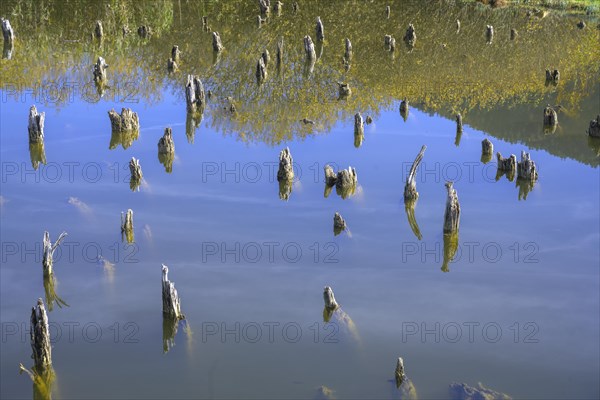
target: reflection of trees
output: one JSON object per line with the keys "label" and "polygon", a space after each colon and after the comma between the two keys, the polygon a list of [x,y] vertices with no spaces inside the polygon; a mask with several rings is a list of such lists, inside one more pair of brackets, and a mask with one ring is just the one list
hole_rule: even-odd
{"label": "reflection of trees", "polygon": [[[303,36],[314,33],[314,19],[311,13],[291,14],[291,4],[285,4],[282,16],[272,15],[260,29],[254,24],[258,8],[256,2],[114,1],[95,2],[91,8],[87,1],[75,2],[49,1],[39,5],[32,0],[7,1],[0,6],[1,14],[12,15],[11,21],[19,37],[12,59],[1,61],[2,76],[9,76],[19,91],[28,89],[36,82],[76,82],[81,86],[91,81],[90,66],[97,55],[102,55],[110,65],[104,99],[118,98],[123,101],[139,98],[151,103],[159,100],[165,87],[183,101],[185,78],[188,73],[197,74],[214,94],[207,108],[209,124],[225,133],[238,135],[241,140],[275,144],[296,136],[312,135],[299,121],[304,118],[317,120],[321,130],[328,131],[338,119],[350,120],[355,111],[369,112],[373,115],[391,107],[396,99],[405,98],[415,107],[435,112],[461,113],[468,124],[471,110],[491,110],[498,106],[541,105],[547,96],[554,95],[559,103],[576,112],[581,108],[582,96],[598,83],[597,49],[600,33],[597,29],[580,30],[553,13],[544,18],[527,18],[519,8],[493,9],[459,2],[402,2],[402,12],[393,12],[389,20],[382,19],[380,7],[367,6],[360,0],[347,0],[342,8],[336,1],[319,4],[319,13],[326,26],[333,21],[344,20],[343,28],[330,29],[310,74],[305,74]],[[256,86],[255,73],[256,61],[266,47],[274,55],[279,37],[286,43],[281,68],[271,61],[268,66],[268,77],[262,85]],[[419,39],[410,53],[404,46],[397,46],[394,58],[383,49],[383,34],[388,33],[400,38],[410,22],[414,23]],[[215,63],[212,56],[212,38],[209,32],[202,32],[197,24],[207,14],[210,26],[221,34],[225,48]],[[168,74],[165,66],[172,44],[178,44],[182,53],[179,73]],[[562,71],[559,86],[545,86],[542,66],[551,66]],[[152,26],[153,36],[143,40],[134,33],[122,37],[121,29],[126,24],[134,31],[141,24]],[[350,84],[354,94],[343,101],[337,101],[337,80]],[[236,114],[218,112],[220,100],[230,95],[236,102]],[[103,41],[89,40],[95,19],[103,20],[105,35]],[[347,70],[343,62],[345,37],[351,38],[353,49],[352,67]],[[494,44],[486,45],[483,22],[495,26]],[[315,6],[307,1],[300,1],[300,10],[310,10]],[[510,41],[510,28],[520,31],[518,40]],[[124,82],[138,82],[134,92]],[[456,33],[456,18],[461,20],[460,34]],[[63,62],[54,62],[57,53]]]}

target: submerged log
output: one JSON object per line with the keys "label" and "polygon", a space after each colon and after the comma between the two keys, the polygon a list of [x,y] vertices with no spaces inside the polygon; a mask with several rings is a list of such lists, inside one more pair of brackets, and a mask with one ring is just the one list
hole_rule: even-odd
{"label": "submerged log", "polygon": [[133,243],[134,241],[133,213],[132,209],[128,209],[126,213],[121,212],[121,230],[122,240],[128,243]]}
{"label": "submerged log", "polygon": [[94,33],[95,37],[99,39],[103,37],[103,26],[101,21],[99,20],[97,20],[95,26]]}
{"label": "submerged log", "polygon": [[36,307],[32,307],[30,322],[30,342],[32,350],[32,359],[33,357],[36,372],[43,374],[50,369],[52,365],[50,335],[47,313],[41,298],[38,298]]}
{"label": "submerged log", "polygon": [[587,132],[590,137],[596,138],[600,138],[600,113],[595,120],[591,120],[589,126],[589,128]]}
{"label": "submerged log", "polygon": [[400,109],[400,113],[404,121],[406,121],[408,117],[409,113],[409,104],[408,100],[404,99],[403,99],[400,104],[399,111]]}
{"label": "submerged log", "polygon": [[267,71],[266,66],[264,61],[264,57],[261,56],[258,60],[257,62],[256,71],[256,77],[258,84],[263,83],[267,76]]}
{"label": "submerged log", "polygon": [[316,53],[313,41],[309,35],[306,35],[303,39],[306,58],[310,60],[315,60],[316,58]]}
{"label": "submerged log", "polygon": [[416,188],[416,175],[418,167],[424,156],[425,151],[427,147],[424,144],[414,161],[412,165],[408,176],[405,184],[404,193],[404,198],[405,202],[417,199],[419,195]]}
{"label": "submerged log", "polygon": [[549,105],[544,109],[544,126],[547,127],[552,127],[557,125],[558,123],[558,119],[556,110]]}
{"label": "submerged log", "polygon": [[44,136],[44,129],[45,113],[43,112],[38,114],[36,107],[34,105],[30,107],[28,125],[29,139],[29,143],[39,143],[43,142]]}
{"label": "submerged log", "polygon": [[214,52],[218,52],[217,53],[223,50],[223,46],[221,40],[221,38],[218,32],[212,32],[212,39],[213,39],[212,43]]}
{"label": "submerged log", "polygon": [[109,66],[108,65],[102,57],[98,57],[97,61],[94,65],[93,67],[93,71],[94,81],[99,82],[105,81],[106,79],[106,70]]}
{"label": "submerged log", "polygon": [[530,159],[530,154],[523,151],[521,153],[521,161],[517,165],[517,178],[519,179],[533,181],[537,180],[538,174],[536,166],[534,161]]}
{"label": "submerged log", "polygon": [[363,119],[360,113],[360,112],[355,114],[354,121],[354,144],[357,149],[362,143],[364,136],[364,124]]}
{"label": "submerged log", "polygon": [[325,37],[324,34],[324,27],[320,17],[317,17],[316,24],[316,37],[318,41],[323,41]]}
{"label": "submerged log", "polygon": [[492,25],[486,25],[486,35],[487,43],[489,44],[493,41],[494,33],[494,29]]}
{"label": "submerged log", "polygon": [[137,114],[128,108],[123,108],[120,115],[113,110],[115,109],[109,111],[108,113],[111,123],[111,127],[113,132],[139,131],[139,119]]}
{"label": "submerged log", "polygon": [[278,181],[292,181],[294,177],[293,165],[293,161],[292,156],[290,151],[287,147],[280,151],[279,158],[279,166],[277,176]]}
{"label": "submerged log", "polygon": [[482,141],[482,151],[481,160],[484,164],[488,162],[492,159],[493,151],[493,143],[487,138]]}
{"label": "submerged log", "polygon": [[202,83],[199,77],[195,75],[187,75],[186,92],[186,101],[187,109],[188,113],[203,113],[205,105],[206,99],[204,88]]}
{"label": "submerged log", "polygon": [[142,181],[143,177],[141,166],[139,160],[132,157],[129,163],[130,175],[131,173],[130,182],[130,187],[133,192],[138,189]]}
{"label": "submerged log", "polygon": [[404,369],[403,359],[400,356],[397,360],[397,362],[395,372],[395,376],[396,388],[400,388],[406,377]]}
{"label": "submerged log", "polygon": [[54,253],[60,244],[68,234],[63,231],[53,245],[50,239],[50,235],[48,231],[45,230],[43,238],[43,256],[42,263],[44,275],[48,275],[53,273],[53,257]]}
{"label": "submerged log", "polygon": [[2,18],[1,21],[2,30],[5,43],[12,43],[15,37],[14,31],[10,24],[9,20],[7,19]]}
{"label": "submerged log", "polygon": [[325,286],[327,287],[324,287],[323,297],[324,297],[325,308],[330,310],[334,310],[338,308],[340,305],[336,302],[333,291],[330,286]]}
{"label": "submerged log", "polygon": [[338,235],[345,230],[347,226],[345,221],[341,215],[337,212],[336,212],[333,219],[334,225],[334,235],[336,236]]}
{"label": "submerged log", "polygon": [[163,315],[167,315],[177,319],[183,319],[185,318],[181,311],[180,303],[180,299],[176,290],[173,282],[169,281],[168,276],[168,267],[162,263],[162,295],[163,311]]}
{"label": "submerged log", "polygon": [[410,23],[405,34],[403,38],[404,41],[411,46],[414,46],[415,43],[417,38],[415,29],[413,24],[411,23]]}
{"label": "submerged log", "polygon": [[448,233],[457,232],[459,228],[460,218],[460,206],[456,190],[453,187],[453,181],[448,181],[445,185],[447,189],[447,197],[445,213],[444,218],[444,233]]}
{"label": "submerged log", "polygon": [[276,62],[278,68],[282,65],[283,61],[284,40],[281,36],[279,40],[277,43],[276,58]]}

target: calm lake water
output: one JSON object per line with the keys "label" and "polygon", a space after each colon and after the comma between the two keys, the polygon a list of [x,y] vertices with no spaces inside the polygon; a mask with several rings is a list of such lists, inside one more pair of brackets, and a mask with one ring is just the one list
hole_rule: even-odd
{"label": "calm lake water", "polygon": [[[420,398],[448,398],[451,382],[482,385],[517,398],[598,398],[600,394],[600,273],[600,142],[589,139],[585,129],[600,111],[600,85],[597,17],[586,17],[587,28],[577,29],[578,18],[551,11],[544,19],[517,8],[494,9],[460,2],[301,2],[295,14],[290,1],[258,27],[258,2],[102,1],[51,2],[2,1],[0,15],[9,18],[17,38],[1,62],[1,323],[1,398],[32,398],[32,382],[18,366],[32,367],[28,330],[31,308],[40,297],[49,309],[55,379],[50,388],[54,398],[318,398],[321,385],[333,391],[334,398],[402,398],[393,381],[397,357],[403,357],[406,373]],[[540,173],[534,187],[496,175],[496,160],[481,162],[481,141],[487,137],[504,157],[529,152]],[[164,262],[180,296],[185,317],[172,339],[161,311],[161,266]],[[457,252],[453,255],[442,233],[446,197],[445,180],[453,180],[462,208]],[[197,74],[212,94],[198,128],[186,117],[185,86],[187,74]],[[336,169],[356,167],[359,182],[354,195],[344,199],[334,191],[325,198],[323,167],[329,163]],[[107,111],[129,107],[139,114],[141,128],[136,141],[112,135]],[[43,163],[31,163],[41,152],[28,149],[27,118],[31,104],[46,114]],[[411,227],[402,196],[408,170],[422,145],[428,146],[417,175],[418,198]],[[276,175],[279,152],[289,146],[297,172],[288,199],[281,199]],[[42,277],[42,236],[46,229],[54,241],[63,230],[69,233],[55,258],[53,281]],[[317,15],[324,21],[325,37],[312,70],[304,64],[303,36],[314,35]],[[172,128],[176,154],[170,174],[159,161],[156,144],[167,126]],[[323,322],[323,286],[331,286],[345,315]],[[90,67],[100,55],[109,63],[106,88],[99,98]],[[139,158],[145,179],[139,191],[130,191],[128,161]],[[542,117],[545,104],[561,105],[557,130],[545,132]],[[121,239],[120,212],[134,211],[134,244]],[[266,47],[271,55],[266,81],[258,86],[255,75],[256,62]],[[359,147],[354,146],[354,113],[372,117]],[[168,74],[167,63],[173,44],[182,50],[179,71]],[[343,215],[349,231],[333,236],[333,213]],[[412,50],[401,39],[412,21],[418,36]],[[225,50],[216,58],[211,47],[213,30],[220,33]],[[559,85],[545,84],[545,68],[560,69]],[[352,40],[353,53],[348,69],[344,61],[344,38]],[[352,95],[339,100],[337,81],[350,83]],[[96,20],[103,21],[104,40],[90,39]],[[283,64],[275,66],[276,45],[284,37]],[[392,54],[383,47],[385,33],[398,41]],[[146,39],[138,37],[137,26],[149,25],[154,33]],[[461,112],[465,130],[457,136],[454,114]],[[411,107],[405,119],[399,112],[400,101],[406,97]],[[494,39],[486,44],[485,25],[494,25]],[[227,97],[231,97],[237,111],[229,113]],[[202,16],[208,16],[209,33],[202,26]],[[510,40],[510,28],[518,30],[517,40]],[[121,35],[125,24],[132,33]]]}

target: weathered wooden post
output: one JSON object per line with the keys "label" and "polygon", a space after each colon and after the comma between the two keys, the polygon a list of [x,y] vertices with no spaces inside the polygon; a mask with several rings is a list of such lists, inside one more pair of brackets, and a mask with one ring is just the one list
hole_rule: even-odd
{"label": "weathered wooden post", "polygon": [[334,225],[334,235],[336,236],[338,235],[345,230],[347,226],[345,221],[341,215],[337,212],[336,212],[333,219]]}
{"label": "weathered wooden post", "polygon": [[494,29],[492,25],[486,25],[486,35],[487,43],[490,44],[492,43],[494,34]]}
{"label": "weathered wooden post", "polygon": [[129,163],[129,167],[131,175],[130,182],[130,187],[132,191],[136,191],[139,187],[142,181],[143,177],[141,166],[139,160],[132,157]]}
{"label": "weathered wooden post", "polygon": [[386,19],[389,19],[391,14],[391,9],[389,5],[387,6],[386,7],[386,12],[385,10]]}
{"label": "weathered wooden post", "polygon": [[172,130],[170,127],[166,127],[163,136],[159,139],[158,144],[158,152],[164,154],[172,154],[175,152],[175,148],[173,139],[172,134]]}
{"label": "weathered wooden post", "polygon": [[120,132],[139,131],[139,119],[137,114],[128,108],[122,108],[121,114],[116,113],[113,109],[108,112],[109,118],[111,122],[111,127],[113,132]]}
{"label": "weathered wooden post", "polygon": [[37,373],[42,374],[51,369],[52,365],[50,336],[48,319],[45,307],[41,298],[38,298],[36,307],[32,307],[30,322],[30,342],[32,350],[32,357],[34,361],[35,369]]}
{"label": "weathered wooden post", "polygon": [[207,16],[203,16],[202,18],[202,22],[203,30],[206,32],[210,31],[208,24]]}
{"label": "weathered wooden post", "polygon": [[11,60],[13,55],[14,47],[14,43],[12,40],[8,41],[5,40],[3,44],[2,57],[4,59]]}
{"label": "weathered wooden post", "polygon": [[339,98],[342,99],[349,97],[352,93],[351,86],[347,83],[341,82],[337,82],[338,84],[338,88]]}
{"label": "weathered wooden post", "polygon": [[546,77],[546,83],[552,83],[557,84],[560,78],[560,74],[559,70],[555,69],[551,71],[550,69],[546,69],[545,73]]}
{"label": "weathered wooden post", "polygon": [[404,121],[406,121],[408,117],[409,113],[409,104],[408,100],[404,99],[403,99],[400,104],[400,109],[399,107],[400,113]]}
{"label": "weathered wooden post", "polygon": [[345,41],[345,50],[344,59],[347,64],[349,64],[351,61],[353,55],[353,51],[351,42],[349,38],[346,38]]}
{"label": "weathered wooden post", "polygon": [[270,13],[270,0],[260,0],[258,1],[261,14],[265,15],[266,14]]}
{"label": "weathered wooden post", "polygon": [[278,40],[277,44],[276,57],[276,62],[278,69],[283,63],[283,59],[284,41],[283,36]]}
{"label": "weathered wooden post", "polygon": [[514,40],[516,39],[518,35],[518,31],[516,29],[512,28],[510,32],[510,40]]}
{"label": "weathered wooden post", "polygon": [[310,36],[306,35],[303,40],[306,57],[307,59],[311,60],[315,60],[316,58],[316,54],[314,44]]}
{"label": "weathered wooden post", "polygon": [[295,15],[299,10],[299,6],[297,2],[295,0],[292,4],[292,10]]}
{"label": "weathered wooden post", "polygon": [[280,1],[276,1],[273,6],[273,8],[278,17],[279,16],[280,16],[283,9],[283,5],[285,5]]}
{"label": "weathered wooden post", "polygon": [[14,31],[10,24],[9,20],[4,18],[1,18],[1,24],[5,45],[6,47],[6,43],[12,43],[14,40],[15,36]]}
{"label": "weathered wooden post", "polygon": [[336,182],[337,178],[337,176],[331,166],[327,164],[324,168],[325,177],[325,181],[326,185],[330,186],[334,186]]}
{"label": "weathered wooden post", "polygon": [[395,38],[393,36],[389,35],[385,35],[384,38],[384,45],[385,49],[391,52],[392,52],[395,50],[396,42]]}
{"label": "weathered wooden post", "polygon": [[103,26],[101,21],[99,20],[97,20],[95,24],[95,26],[94,33],[95,37],[99,39],[103,37]]}
{"label": "weathered wooden post", "polygon": [[202,83],[198,76],[192,75],[187,75],[186,92],[186,97],[187,113],[198,113],[202,114],[204,110],[206,99],[204,88]]}
{"label": "weathered wooden post", "polygon": [[181,52],[179,49],[178,45],[173,45],[171,53],[171,58],[172,58],[174,62],[179,62],[180,58]]}
{"label": "weathered wooden post", "polygon": [[292,156],[290,151],[287,147],[280,151],[279,158],[279,166],[277,176],[278,181],[292,181],[294,177],[293,165],[293,161]]}
{"label": "weathered wooden post", "polygon": [[121,228],[122,240],[128,243],[134,243],[133,216],[133,211],[129,208],[126,213],[121,212]]}
{"label": "weathered wooden post", "polygon": [[93,67],[93,71],[94,81],[98,83],[103,82],[106,80],[106,70],[109,66],[108,65],[102,57],[98,57],[97,61],[94,65]]}
{"label": "weathered wooden post", "polygon": [[417,36],[416,37],[416,32],[413,24],[411,23],[410,23],[404,36],[403,39],[411,48],[415,45]]}
{"label": "weathered wooden post", "polygon": [[67,235],[67,232],[62,232],[57,239],[53,245],[50,239],[50,235],[48,231],[45,231],[43,238],[43,256],[42,263],[44,275],[49,275],[53,273],[53,257],[54,253],[60,244]]}
{"label": "weathered wooden post", "polygon": [[258,84],[263,83],[267,76],[267,71],[266,66],[264,61],[264,57],[261,56],[258,60],[257,62],[256,71],[256,77]]}
{"label": "weathered wooden post", "polygon": [[596,138],[600,138],[600,113],[595,120],[591,120],[589,126],[589,128],[587,132],[590,137]]}
{"label": "weathered wooden post", "polygon": [[339,304],[336,302],[334,294],[332,288],[328,286],[324,286],[323,298],[324,297],[325,308],[329,310],[334,310],[338,308]]}
{"label": "weathered wooden post", "polygon": [[492,142],[488,139],[487,138],[482,141],[482,149],[481,162],[485,164],[490,161],[491,161],[493,154],[493,146]]}
{"label": "weathered wooden post", "polygon": [[127,26],[129,25],[123,25],[122,30],[122,36],[124,37],[128,35],[128,34],[132,32],[131,31],[129,27]]}
{"label": "weathered wooden post", "polygon": [[456,33],[458,34],[460,32],[461,24],[460,20],[458,19],[456,19]]}
{"label": "weathered wooden post", "polygon": [[223,50],[223,46],[221,40],[221,38],[218,32],[212,32],[212,36],[213,40],[212,43],[214,52],[217,53],[221,52]]}
{"label": "weathered wooden post", "polygon": [[354,145],[357,149],[361,146],[364,136],[364,124],[362,116],[359,112],[355,114],[354,121]]}
{"label": "weathered wooden post", "polygon": [[463,126],[462,117],[460,113],[459,113],[455,115],[456,124],[456,128],[457,132],[462,132],[463,130]]}
{"label": "weathered wooden post", "polygon": [[497,152],[497,171],[496,180],[498,180],[502,175],[506,173],[508,180],[513,181],[516,170],[516,163],[517,165],[516,157],[513,153],[507,158],[503,158],[500,152]]}
{"label": "weathered wooden post", "polygon": [[557,125],[558,124],[558,120],[557,113],[555,109],[549,105],[544,109],[544,126],[547,127],[553,127]]}
{"label": "weathered wooden post", "polygon": [[413,233],[417,238],[418,240],[422,240],[422,235],[415,216],[415,210],[417,199],[412,199],[406,200],[405,198],[405,210],[407,217],[409,225]]}
{"label": "weathered wooden post", "polygon": [[444,233],[448,233],[457,232],[459,228],[460,218],[460,206],[458,198],[456,191],[453,187],[453,181],[448,181],[445,185],[447,189],[447,197],[445,213],[444,218]]}
{"label": "weathered wooden post", "polygon": [[336,181],[336,192],[344,199],[350,196],[354,195],[357,185],[357,176],[355,168],[349,167],[345,170],[338,171]]}
{"label": "weathered wooden post", "polygon": [[406,377],[404,370],[404,367],[403,360],[400,356],[397,360],[397,362],[395,371],[395,375],[396,387],[400,388]]}
{"label": "weathered wooden post", "polygon": [[44,129],[45,113],[43,112],[38,114],[36,107],[34,105],[30,107],[28,123],[29,143],[43,143],[44,135]]}
{"label": "weathered wooden post", "polygon": [[538,174],[536,166],[534,161],[530,159],[530,154],[523,151],[521,153],[521,161],[517,163],[517,179],[533,181],[537,180]]}
{"label": "weathered wooden post", "polygon": [[414,161],[412,165],[408,176],[406,180],[404,191],[404,197],[405,203],[416,200],[419,195],[416,188],[416,175],[418,167],[424,156],[425,151],[427,147],[424,144]]}
{"label": "weathered wooden post", "polygon": [[176,61],[175,61],[171,58],[170,57],[167,61],[167,70],[170,72],[176,71],[178,70],[178,66]]}
{"label": "weathered wooden post", "polygon": [[318,41],[323,41],[325,37],[324,34],[324,27],[320,17],[317,17],[316,24],[316,37]]}
{"label": "weathered wooden post", "polygon": [[168,316],[177,319],[183,319],[186,317],[181,313],[180,299],[178,295],[177,291],[173,282],[169,281],[168,276],[168,267],[162,263],[162,292],[163,314],[164,316]]}

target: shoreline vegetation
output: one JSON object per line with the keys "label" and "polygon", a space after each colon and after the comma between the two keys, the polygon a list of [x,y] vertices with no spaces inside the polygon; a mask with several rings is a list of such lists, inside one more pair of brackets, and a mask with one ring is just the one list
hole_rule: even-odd
{"label": "shoreline vegetation", "polygon": [[600,2],[596,0],[472,0],[472,1],[497,8],[509,6],[520,6],[526,8],[532,8],[539,7],[554,10],[564,11],[568,13],[575,14],[600,15]]}

